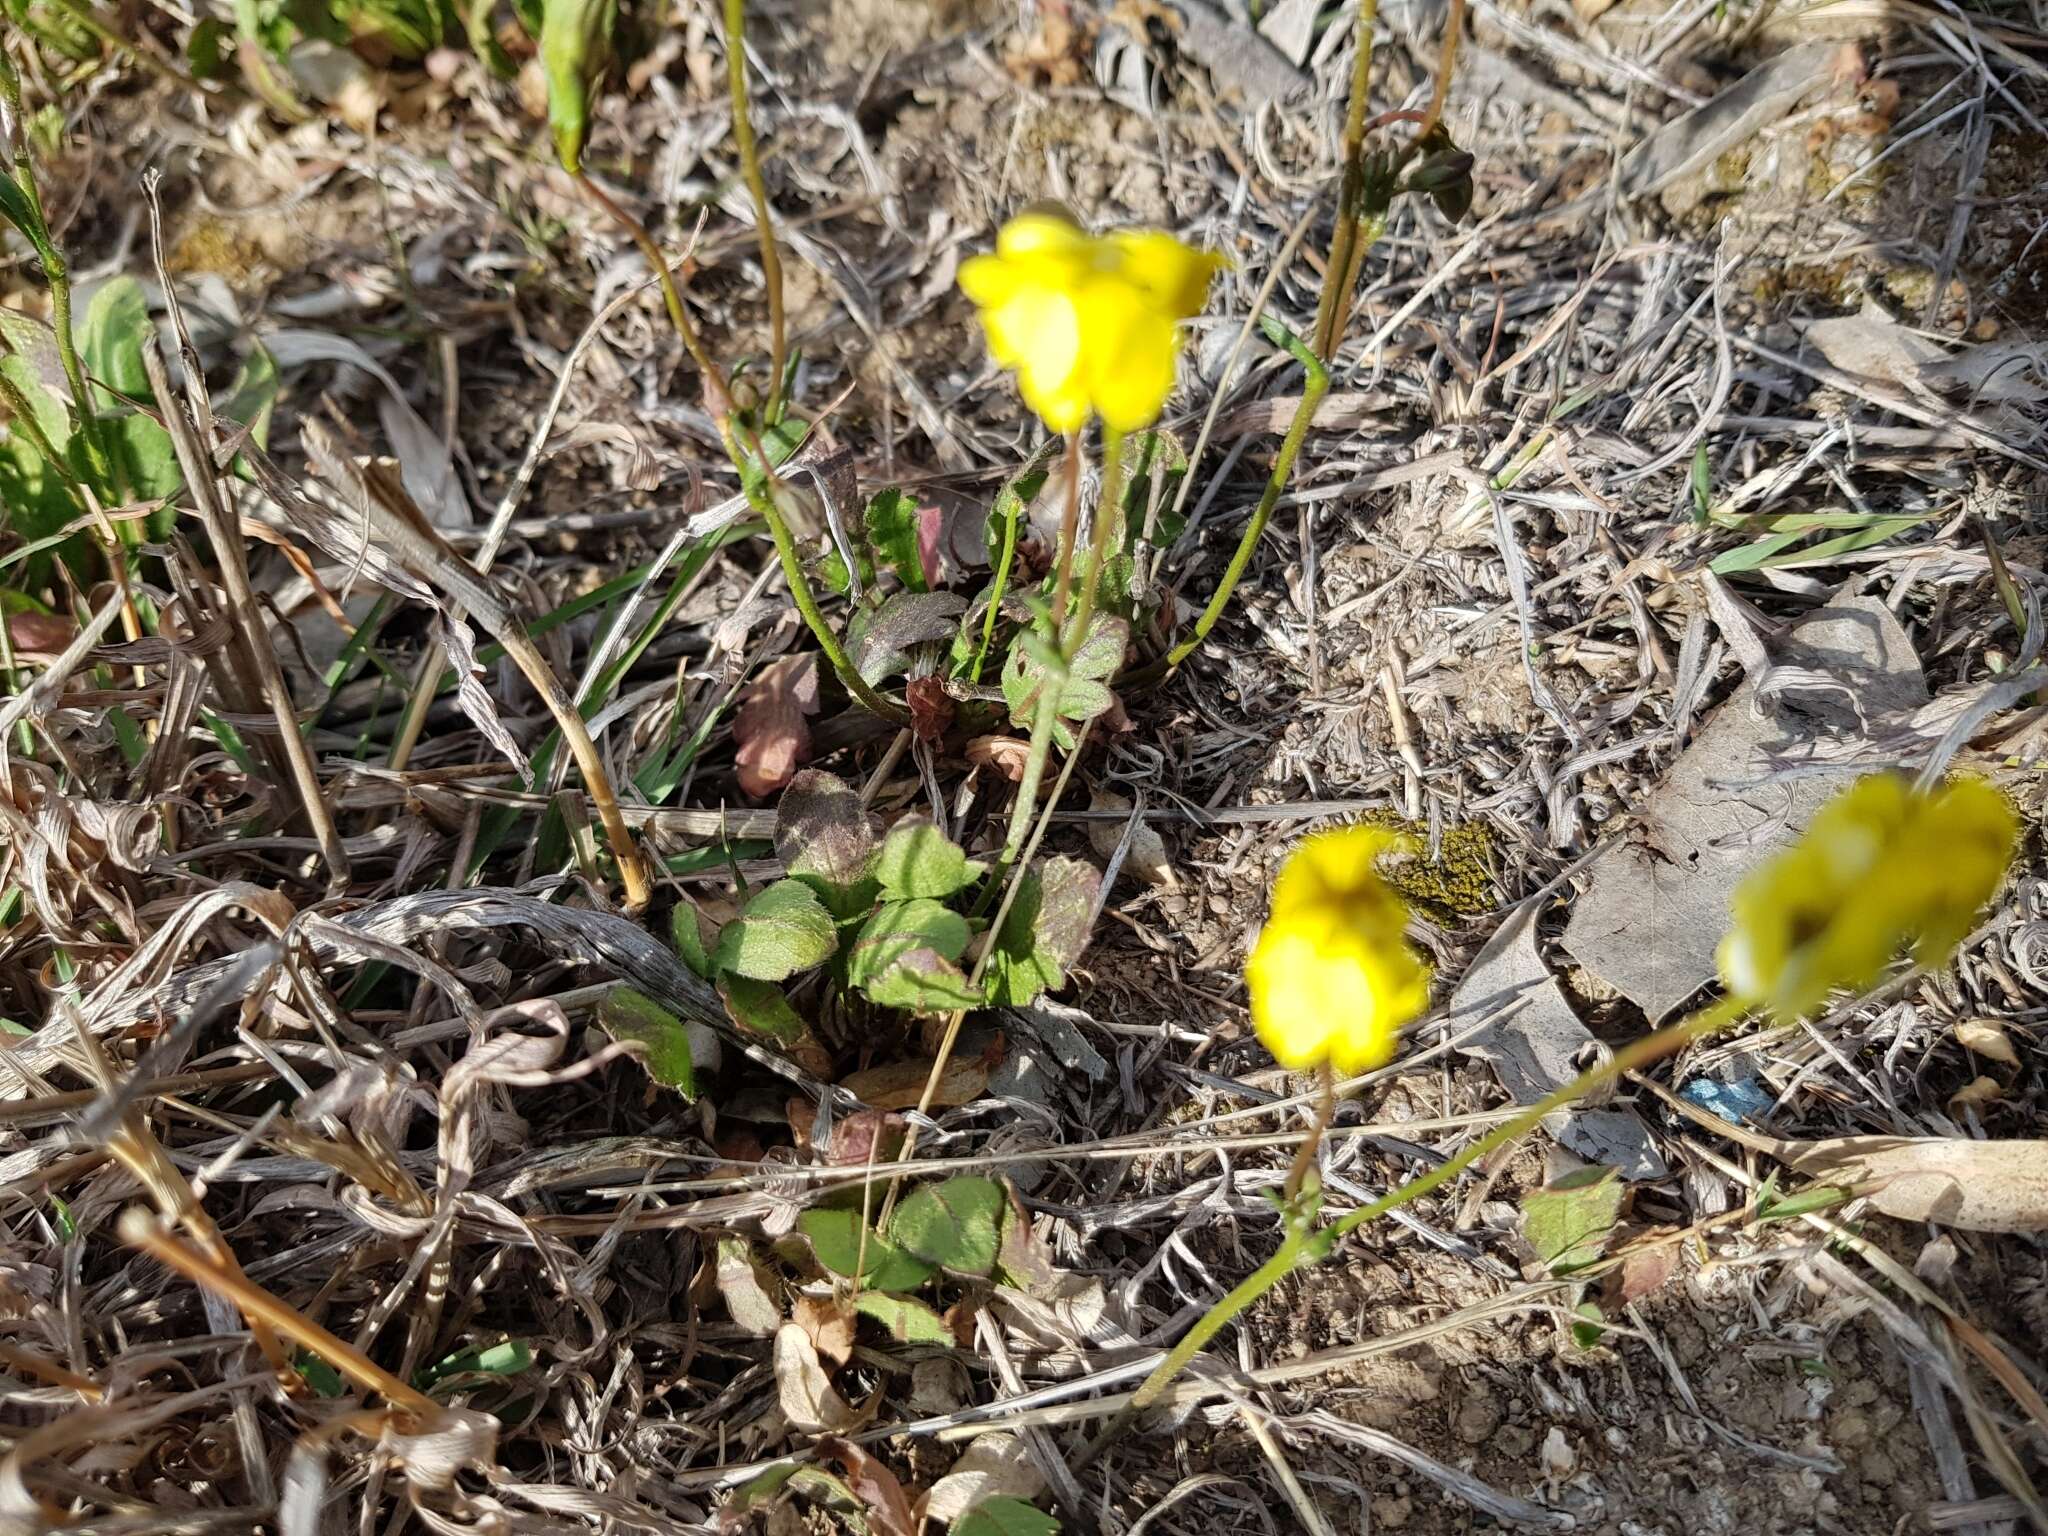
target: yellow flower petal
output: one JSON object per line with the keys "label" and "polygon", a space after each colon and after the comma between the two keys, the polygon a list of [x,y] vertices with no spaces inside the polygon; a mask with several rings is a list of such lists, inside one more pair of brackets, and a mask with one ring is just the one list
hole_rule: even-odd
{"label": "yellow flower petal", "polygon": [[1254,1029],[1282,1065],[1299,1071],[1325,1062],[1347,1076],[1383,1065],[1395,1051],[1401,1026],[1427,1008],[1430,973],[1426,962],[1405,940],[1406,907],[1376,874],[1377,857],[1402,840],[1381,828],[1355,827],[1310,838],[1295,850],[1275,883],[1272,913],[1245,965]]}
{"label": "yellow flower petal", "polygon": [[1011,299],[1025,280],[1025,273],[1019,265],[992,254],[981,254],[969,258],[961,264],[957,279],[962,290],[973,303],[984,309],[1002,305]]}
{"label": "yellow flower petal", "polygon": [[1155,420],[1172,388],[1179,340],[1175,325],[1199,308],[1217,259],[1158,231],[1136,231],[1098,238],[1058,211],[1034,208],[1008,221],[999,233],[996,252],[963,262],[959,284],[980,310],[997,364],[1018,370],[1020,391],[1027,403],[1056,431],[1075,431],[1094,413],[1118,431],[1136,431]]}
{"label": "yellow flower petal", "polygon": [[1730,994],[1787,1022],[1810,1014],[1833,990],[1867,990],[1904,948],[1923,966],[1944,962],[1999,886],[2017,841],[2017,822],[2009,803],[1990,785],[1963,779],[1932,793],[1921,792],[1896,775],[1879,773],[1859,780],[1823,806],[1796,844],[1752,872],[1731,899],[1731,926],[1717,953],[1719,971]]}
{"label": "yellow flower petal", "polygon": [[1112,237],[1122,254],[1122,273],[1128,281],[1141,290],[1147,303],[1157,312],[1175,320],[1186,319],[1201,311],[1210,280],[1222,262],[1216,254],[1186,245],[1174,237],[1158,230],[1122,231]]}

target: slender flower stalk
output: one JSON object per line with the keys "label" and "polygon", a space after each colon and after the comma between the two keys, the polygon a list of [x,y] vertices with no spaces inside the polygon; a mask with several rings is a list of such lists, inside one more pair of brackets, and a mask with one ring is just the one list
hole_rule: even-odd
{"label": "slender flower stalk", "polygon": [[785,306],[783,275],[749,106],[744,42],[745,0],[725,0],[725,15],[729,90],[735,143],[753,206],[769,314],[771,349],[767,397],[775,398],[781,389],[786,357]]}

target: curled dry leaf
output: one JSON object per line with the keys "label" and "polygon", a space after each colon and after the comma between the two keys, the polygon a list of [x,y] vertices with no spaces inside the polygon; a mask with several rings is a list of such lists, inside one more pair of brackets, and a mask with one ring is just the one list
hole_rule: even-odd
{"label": "curled dry leaf", "polygon": [[911,726],[916,738],[927,743],[939,740],[952,725],[956,711],[955,703],[946,690],[943,680],[935,676],[911,678],[905,686],[905,698],[911,714]]}
{"label": "curled dry leaf", "polygon": [[[1170,887],[1177,884],[1162,837],[1149,822],[1140,821],[1131,831],[1123,867],[1148,885]],[[1107,864],[1123,841],[1128,822],[1100,820],[1088,823],[1089,842],[1096,855]],[[1097,790],[1091,797],[1091,809],[1129,812],[1133,805],[1128,798],[1109,790]]]}
{"label": "curled dry leaf", "polygon": [[775,793],[790,782],[800,764],[810,756],[811,738],[807,719],[820,709],[816,655],[782,657],[764,667],[759,677],[746,691],[732,729],[737,746],[736,765],[740,788],[757,799]]}
{"label": "curled dry leaf", "polygon": [[1973,1106],[1979,1106],[1998,1101],[2003,1095],[2002,1087],[1994,1078],[1979,1075],[1949,1098],[1948,1103],[1952,1109]]}
{"label": "curled dry leaf", "polygon": [[74,621],[62,615],[25,611],[8,615],[6,620],[10,642],[17,654],[54,655],[61,653],[76,636],[77,627]]}
{"label": "curled dry leaf", "polygon": [[785,1417],[797,1431],[812,1435],[838,1433],[852,1428],[858,1418],[852,1408],[831,1384],[809,1332],[797,1322],[784,1323],[775,1334],[773,1361],[779,1404]]}
{"label": "curled dry leaf", "polygon": [[831,1166],[864,1165],[893,1158],[901,1148],[905,1135],[905,1122],[899,1117],[874,1108],[841,1116],[834,1121],[826,1161]]}
{"label": "curled dry leaf", "polygon": [[1868,1135],[1804,1141],[1768,1137],[1710,1115],[1672,1094],[1657,1095],[1669,1106],[1717,1133],[1775,1158],[1813,1180],[1852,1189],[1883,1214],[1907,1221],[1930,1221],[1971,1231],[2018,1233],[2048,1232],[2048,1141],[2033,1139],[1982,1141],[1963,1138],[1917,1138]]}
{"label": "curled dry leaf", "polygon": [[732,1321],[746,1333],[763,1338],[774,1336],[782,1322],[781,1309],[768,1291],[765,1276],[753,1259],[749,1244],[742,1238],[726,1237],[717,1241],[715,1274],[717,1287]]}
{"label": "curled dry leaf", "polygon": [[907,1495],[892,1470],[859,1446],[842,1438],[832,1437],[820,1441],[818,1451],[822,1458],[839,1466],[844,1473],[849,1487],[864,1505],[872,1528],[879,1536],[916,1536],[922,1525],[914,1516]]}
{"label": "curled dry leaf", "polygon": [[965,757],[973,768],[990,768],[1013,783],[1022,782],[1030,751],[1028,740],[1006,735],[988,735],[972,739],[966,744]]}
{"label": "curled dry leaf", "polygon": [[823,1297],[804,1295],[797,1298],[792,1308],[792,1321],[804,1329],[821,1359],[836,1368],[844,1366],[851,1358],[855,1336],[855,1313],[829,1296]]}
{"label": "curled dry leaf", "polygon": [[493,1465],[497,1456],[498,1420],[489,1414],[464,1408],[446,1407],[427,1422],[403,1433],[395,1423],[387,1424],[379,1440],[379,1448],[403,1464],[407,1480],[416,1488],[438,1491],[452,1487],[459,1472]]}
{"label": "curled dry leaf", "polygon": [[976,1437],[950,1470],[933,1485],[921,1504],[921,1518],[949,1527],[989,1498],[1006,1496],[1032,1502],[1044,1491],[1045,1484],[1019,1437],[1005,1432],[996,1432]]}
{"label": "curled dry leaf", "polygon": [[[916,1058],[856,1072],[843,1079],[841,1085],[874,1109],[884,1111],[915,1108],[920,1101],[935,1062]],[[935,1106],[956,1107],[979,1099],[988,1088],[989,1066],[983,1061],[954,1059],[940,1075],[930,1103]]]}
{"label": "curled dry leaf", "polygon": [[1971,1053],[2010,1067],[2020,1067],[2020,1059],[2003,1026],[1993,1019],[1964,1020],[1955,1025],[1954,1032],[1958,1043]]}

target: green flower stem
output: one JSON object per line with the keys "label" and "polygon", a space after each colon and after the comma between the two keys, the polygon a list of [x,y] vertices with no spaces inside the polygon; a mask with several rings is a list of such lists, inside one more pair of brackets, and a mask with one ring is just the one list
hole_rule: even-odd
{"label": "green flower stem", "polygon": [[1122,524],[1122,500],[1126,475],[1125,434],[1105,425],[1103,435],[1103,478],[1093,520],[1089,558],[1074,616],[1061,639],[1062,660],[1070,664],[1085,637],[1096,608],[1105,563],[1113,536]]}
{"label": "green flower stem", "polygon": [[[983,888],[983,897],[1003,887],[1009,871],[1014,868],[1021,854],[1049,757],[1059,700],[1065,691],[1067,661],[1072,651],[1055,639],[1058,666],[1044,669],[1034,709],[1028,754],[1012,812],[1004,849]],[[1077,526],[1081,461],[1078,437],[1069,435],[1064,460],[1065,510],[1060,572],[1053,611],[1056,638],[1062,625],[1073,559],[1073,544]]]}
{"label": "green flower stem", "polygon": [[1200,646],[1223,614],[1287,483],[1311,421],[1330,384],[1324,364],[1295,337],[1283,330],[1276,339],[1303,365],[1306,375],[1302,398],[1285,435],[1265,489],[1218,586],[1188,639],[1168,653],[1167,669],[1177,668]]}
{"label": "green flower stem", "polygon": [[768,397],[775,398],[781,390],[786,352],[784,293],[782,273],[759,155],[749,111],[744,42],[745,0],[724,0],[729,88],[735,140],[743,174],[753,204],[769,314],[771,349]]}
{"label": "green flower stem", "polygon": [[[774,497],[775,486],[763,476],[749,476],[741,469],[747,499],[769,527],[794,602],[838,678],[852,696],[873,713],[902,727],[910,723],[909,711],[882,697],[858,672],[820,610],[812,588],[804,572],[794,536]],[[758,461],[766,468],[765,456]],[[740,462],[735,450],[735,464]]]}
{"label": "green flower stem", "polygon": [[824,618],[802,566],[793,535],[773,495],[780,485],[758,438],[753,445],[760,474],[750,474],[736,438],[729,384],[688,318],[666,262],[648,231],[583,173],[577,176],[587,194],[625,229],[657,276],[671,322],[704,379],[707,404],[751,506],[763,517],[773,538],[793,600],[840,681],[856,699],[876,714],[898,725],[909,724],[909,712],[881,697],[854,669],[842,645]]}
{"label": "green flower stem", "polygon": [[1354,62],[1342,141],[1342,174],[1337,215],[1312,341],[1314,353],[1326,362],[1332,359],[1341,328],[1340,311],[1349,306],[1343,278],[1354,269],[1352,258],[1364,193],[1365,170],[1364,147],[1377,0],[1361,0],[1356,26]]}
{"label": "green flower stem", "polygon": [[988,604],[984,616],[982,635],[970,672],[970,681],[978,685],[992,643],[994,631],[1008,583],[1017,547],[1019,525],[1026,511],[1020,498],[1012,504],[1010,515],[1005,522],[1002,548],[992,582]]}
{"label": "green flower stem", "polygon": [[1730,997],[1619,1049],[1607,1063],[1591,1069],[1474,1142],[1453,1157],[1320,1230],[1308,1231],[1306,1222],[1291,1226],[1277,1253],[1208,1311],[1145,1380],[1098,1444],[1112,1439],[1120,1428],[1158,1402],[1174,1379],[1222,1328],[1302,1263],[1316,1263],[1329,1256],[1344,1237],[1365,1223],[1407,1205],[1453,1179],[1477,1161],[1522,1137],[1549,1116],[1591,1091],[1727,1027],[1748,1012],[1749,1000]]}

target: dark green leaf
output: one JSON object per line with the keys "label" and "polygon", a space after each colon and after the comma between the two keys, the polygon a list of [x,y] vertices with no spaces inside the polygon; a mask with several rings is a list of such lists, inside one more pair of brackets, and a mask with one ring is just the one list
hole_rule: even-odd
{"label": "dark green leaf", "polygon": [[798,1227],[809,1240],[820,1265],[835,1274],[860,1280],[875,1291],[900,1292],[915,1290],[932,1276],[932,1267],[873,1229],[864,1227],[857,1210],[819,1207],[804,1211],[798,1218]]}
{"label": "dark green leaf", "polygon": [[881,1323],[898,1342],[950,1345],[956,1341],[940,1314],[927,1304],[911,1298],[864,1289],[855,1300],[856,1311]]}
{"label": "dark green leaf", "polygon": [[1627,1199],[1627,1190],[1616,1168],[1595,1166],[1575,1170],[1524,1196],[1525,1238],[1553,1275],[1564,1276],[1598,1261]]}
{"label": "dark green leaf", "polygon": [[717,969],[761,981],[778,981],[826,962],[836,950],[837,932],[832,918],[809,885],[786,878],[764,888],[721,931],[713,958]]}
{"label": "dark green leaf", "polygon": [[803,770],[792,779],[778,802],[774,846],[791,877],[812,880],[840,890],[852,887],[866,875],[875,850],[866,813],[857,793],[834,775],[818,770]]}
{"label": "dark green leaf", "polygon": [[671,915],[671,934],[672,944],[679,956],[693,973],[706,980],[714,979],[715,968],[703,935],[699,910],[694,901],[685,896],[679,900]]}
{"label": "dark green leaf", "polygon": [[896,592],[883,599],[877,606],[859,608],[848,626],[847,649],[856,670],[872,687],[908,669],[916,647],[948,640],[958,633],[960,616],[966,609],[966,598],[951,592]]}
{"label": "dark green leaf", "polygon": [[686,1098],[695,1098],[694,1063],[687,1029],[682,1020],[636,989],[622,985],[610,989],[599,1002],[596,1021],[614,1040],[638,1042],[646,1047],[644,1059],[649,1074],[660,1083],[681,1093]]}
{"label": "dark green leaf", "polygon": [[903,899],[916,897],[947,898],[976,881],[987,866],[967,858],[963,850],[928,822],[910,822],[893,828],[883,843],[874,870],[887,899]]}
{"label": "dark green leaf", "polygon": [[724,975],[716,983],[728,1014],[741,1033],[766,1044],[814,1075],[828,1075],[832,1069],[831,1059],[805,1020],[797,1013],[777,985],[737,975]]}
{"label": "dark green leaf", "polygon": [[[1127,646],[1128,628],[1122,619],[1099,613],[1091,622],[1088,634],[1076,651],[1059,692],[1053,738],[1063,749],[1071,750],[1075,739],[1070,725],[1091,719],[1109,709],[1114,697],[1106,681],[1121,667]],[[1033,727],[1039,695],[1045,686],[1049,667],[1056,669],[1059,662],[1042,640],[1035,640],[1031,631],[1023,631],[1011,646],[1000,682],[1014,724],[1024,731]]]}
{"label": "dark green leaf", "polygon": [[1023,875],[1009,913],[993,944],[984,976],[985,993],[991,1006],[1025,1006],[1045,991],[1065,985],[1066,973],[1085,950],[1101,874],[1085,862],[1062,856],[1041,862]]}
{"label": "dark green leaf", "polygon": [[1008,1202],[1001,1186],[988,1178],[962,1176],[916,1189],[898,1205],[890,1224],[890,1235],[906,1252],[961,1276],[984,1277],[993,1270],[1000,1246],[1000,1220]]}
{"label": "dark green leaf", "polygon": [[866,536],[878,561],[893,571],[911,592],[925,592],[930,589],[920,550],[920,506],[907,492],[892,487],[880,491],[869,501],[864,518]]}

